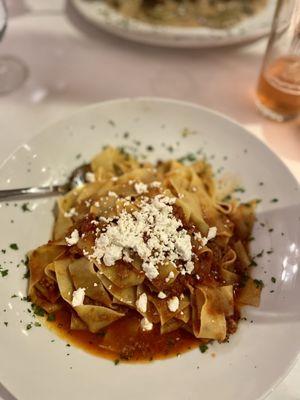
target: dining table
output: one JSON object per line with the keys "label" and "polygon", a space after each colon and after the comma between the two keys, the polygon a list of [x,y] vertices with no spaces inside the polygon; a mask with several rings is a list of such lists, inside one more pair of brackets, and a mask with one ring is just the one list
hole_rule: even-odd
{"label": "dining table", "polygon": [[[0,161],[2,162],[19,146],[27,142],[47,126],[89,104],[117,98],[146,97],[168,98],[192,102],[219,112],[233,119],[244,126],[254,135],[268,146],[285,164],[300,183],[300,125],[299,120],[282,123],[271,121],[260,114],[255,105],[255,93],[257,81],[267,42],[266,36],[254,42],[215,48],[170,48],[134,43],[107,33],[91,25],[76,12],[70,1],[64,0],[23,0],[8,0],[8,27],[0,46],[0,55],[8,55],[16,57],[24,63],[28,72],[27,79],[18,90],[0,97]],[[266,400],[300,400],[300,358],[299,358],[268,396]],[[14,397],[0,382],[0,400],[21,400]]]}

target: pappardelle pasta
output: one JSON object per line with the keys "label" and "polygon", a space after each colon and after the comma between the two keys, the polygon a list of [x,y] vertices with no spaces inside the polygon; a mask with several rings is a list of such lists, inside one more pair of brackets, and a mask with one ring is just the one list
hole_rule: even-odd
{"label": "pappardelle pasta", "polygon": [[31,252],[29,256],[30,279],[29,294],[31,301],[54,317],[57,326],[80,344],[80,338],[85,337],[89,344],[94,343],[101,355],[128,360],[147,360],[166,356],[185,350],[183,343],[204,344],[212,340],[223,342],[237,329],[241,305],[259,306],[261,287],[250,276],[250,257],[248,251],[248,244],[254,220],[255,201],[240,205],[236,200],[224,202],[219,197],[210,165],[202,160],[188,166],[174,160],[152,164],[139,162],[127,154],[114,148],[107,148],[92,160],[85,184],[74,189],[58,200],[57,211],[52,240]]}

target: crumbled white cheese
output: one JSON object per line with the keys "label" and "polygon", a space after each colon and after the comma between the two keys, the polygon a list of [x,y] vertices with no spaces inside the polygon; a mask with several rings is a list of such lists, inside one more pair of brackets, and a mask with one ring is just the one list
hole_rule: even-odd
{"label": "crumbled white cheese", "polygon": [[71,246],[77,244],[79,240],[79,233],[77,229],[76,229],[71,233],[70,237],[65,237],[66,243],[67,241],[68,246]]}
{"label": "crumbled white cheese", "polygon": [[167,296],[164,292],[160,291],[157,296],[157,297],[161,299],[165,299]]}
{"label": "crumbled white cheese", "polygon": [[95,182],[95,174],[91,172],[87,172],[85,175],[85,178],[86,182],[92,183]]}
{"label": "crumbled white cheese", "polygon": [[208,231],[207,238],[209,240],[211,240],[215,238],[217,233],[217,228],[215,227],[210,227]]}
{"label": "crumbled white cheese", "polygon": [[114,182],[116,182],[118,179],[118,177],[115,177],[115,176],[110,179]]}
{"label": "crumbled white cheese", "polygon": [[99,201],[96,201],[94,204],[95,207],[100,207],[100,205]]}
{"label": "crumbled white cheese", "polygon": [[191,190],[193,192],[197,192],[197,188],[196,187],[192,187]]}
{"label": "crumbled white cheese", "polygon": [[170,272],[166,278],[165,279],[166,284],[167,283],[172,279],[175,277],[174,273],[175,272],[171,271]]}
{"label": "crumbled white cheese", "polygon": [[152,280],[156,278],[159,274],[158,270],[157,269],[153,264],[154,263],[148,262],[144,262],[143,265],[143,269],[147,278],[150,280]]}
{"label": "crumbled white cheese", "polygon": [[73,292],[72,299],[72,306],[74,307],[78,306],[83,305],[83,303],[85,295],[85,288],[78,288],[77,290]]}
{"label": "crumbled white cheese", "polygon": [[98,285],[96,282],[92,285],[95,287],[99,286]]}
{"label": "crumbled white cheese", "polygon": [[137,182],[139,183],[135,183],[134,186],[135,189],[138,194],[142,194],[147,192],[148,190],[148,186],[145,184],[141,182]]}
{"label": "crumbled white cheese", "polygon": [[128,263],[129,263],[133,262],[133,260],[130,256],[128,250],[123,250],[123,260]]}
{"label": "crumbled white cheese", "polygon": [[211,240],[215,238],[217,234],[217,228],[215,227],[210,227],[207,234],[207,237],[202,237],[201,233],[199,232],[194,234],[195,239],[200,242],[200,243],[203,248],[207,244],[209,240]]}
{"label": "crumbled white cheese", "polygon": [[[170,198],[163,195],[158,195],[151,199],[145,198],[141,201],[140,208],[131,214],[124,210],[106,227],[106,231],[96,238],[92,253],[88,258],[95,259],[99,262],[103,261],[105,265],[110,266],[125,256],[127,251],[135,252],[142,260],[142,268],[146,276],[150,280],[154,280],[159,274],[157,266],[167,261],[172,262],[179,260],[188,262],[191,261],[192,255],[191,237],[185,229],[182,229],[182,222],[173,215],[173,209],[171,205],[176,202],[176,198]],[[178,268],[184,271],[185,265]]]}
{"label": "crumbled white cheese", "polygon": [[73,206],[69,211],[65,212],[64,215],[65,217],[70,218],[74,216],[77,216],[78,214],[75,208]]}
{"label": "crumbled white cheese", "polygon": [[109,191],[108,194],[109,197],[118,197],[118,196],[115,192]]}
{"label": "crumbled white cheese", "polygon": [[186,261],[185,268],[187,273],[190,274],[191,274],[194,269],[194,263],[192,261],[188,261],[187,263]]}
{"label": "crumbled white cheese", "polygon": [[179,306],[179,300],[177,296],[173,296],[172,298],[167,301],[168,309],[172,312],[176,312],[178,310]]}
{"label": "crumbled white cheese", "polygon": [[150,187],[153,188],[159,188],[161,186],[161,182],[157,181],[154,181],[150,183]]}
{"label": "crumbled white cheese", "polygon": [[147,318],[143,318],[141,321],[141,326],[143,331],[149,331],[153,329],[153,325]]}
{"label": "crumbled white cheese", "polygon": [[137,310],[143,313],[145,313],[147,310],[147,295],[146,293],[142,293],[139,297],[136,302]]}

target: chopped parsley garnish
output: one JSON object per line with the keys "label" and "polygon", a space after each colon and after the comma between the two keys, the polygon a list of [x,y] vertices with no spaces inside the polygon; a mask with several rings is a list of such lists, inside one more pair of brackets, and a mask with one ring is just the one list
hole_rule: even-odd
{"label": "chopped parsley garnish", "polygon": [[130,133],[128,132],[124,132],[123,136],[126,140],[130,135]]}
{"label": "chopped parsley garnish", "polygon": [[146,148],[146,150],[150,152],[154,151],[154,147],[150,145],[149,144]]}
{"label": "chopped parsley garnish", "polygon": [[208,349],[208,346],[205,344],[203,344],[199,346],[199,349],[201,353],[205,353]]}
{"label": "chopped parsley garnish", "polygon": [[50,313],[49,315],[48,313],[47,321],[51,321],[49,322],[54,321],[55,321],[56,317],[54,313]]}
{"label": "chopped parsley garnish", "polygon": [[4,325],[7,327],[8,326],[8,322],[4,322]]}
{"label": "chopped parsley garnish", "polygon": [[264,252],[264,250],[263,250],[254,257],[258,258],[257,257],[259,258],[263,256]]}
{"label": "chopped parsley garnish", "polygon": [[82,157],[82,155],[80,153],[76,155],[75,158],[78,159]]}
{"label": "chopped parsley garnish", "polygon": [[39,322],[35,322],[34,325],[36,327],[41,327],[41,324]]}
{"label": "chopped parsley garnish", "polygon": [[222,202],[226,202],[231,200],[232,198],[232,196],[230,195],[225,196],[222,200]]}
{"label": "chopped parsley garnish", "polygon": [[19,248],[17,244],[15,243],[13,243],[8,246],[13,250],[18,250]]}
{"label": "chopped parsley garnish", "polygon": [[266,252],[268,255],[272,254],[273,252],[273,250],[270,250]]}
{"label": "chopped parsley garnish", "polygon": [[29,203],[27,202],[28,203],[23,203],[21,207],[23,212],[29,212],[33,211],[29,208]]}
{"label": "chopped parsley garnish", "polygon": [[114,361],[114,365],[118,365],[120,361],[119,359],[115,359]]}
{"label": "chopped parsley garnish", "polygon": [[30,276],[30,272],[28,268],[27,270],[23,275],[23,279],[29,279]]}
{"label": "chopped parsley garnish", "polygon": [[72,346],[68,343],[67,342],[66,347],[70,347]]}
{"label": "chopped parsley garnish", "polygon": [[257,266],[257,263],[252,259],[249,265],[250,268],[252,266],[255,267]]}
{"label": "chopped parsley garnish", "polygon": [[12,298],[16,298],[19,297],[15,294],[14,294],[10,297]]}
{"label": "chopped parsley garnish", "polygon": [[5,251],[7,250],[3,249],[0,251],[4,254],[7,252]]}
{"label": "chopped parsley garnish", "polygon": [[43,317],[45,314],[44,308],[43,310],[41,307],[40,307],[34,304],[32,304],[32,307],[31,305],[34,314],[37,316],[39,316]]}
{"label": "chopped parsley garnish", "polygon": [[4,270],[0,270],[0,273],[2,277],[4,277],[8,275],[8,269]]}
{"label": "chopped parsley garnish", "polygon": [[187,161],[193,162],[197,160],[197,156],[196,158],[195,154],[191,153],[188,154],[178,159],[179,162],[183,163]]}
{"label": "chopped parsley garnish", "polygon": [[241,187],[239,187],[235,189],[234,192],[244,193],[245,191],[245,189]]}
{"label": "chopped parsley garnish", "polygon": [[269,233],[270,231],[270,233],[274,231],[273,227],[272,229],[271,227],[268,231]]}
{"label": "chopped parsley garnish", "polygon": [[275,285],[276,281],[276,278],[275,277],[271,277],[272,284],[273,282]]}
{"label": "chopped parsley garnish", "polygon": [[276,198],[274,198],[269,202],[273,203],[277,203],[279,200]]}
{"label": "chopped parsley garnish", "polygon": [[31,323],[26,325],[26,330],[30,330],[32,328],[32,324]]}
{"label": "chopped parsley garnish", "polygon": [[274,290],[271,290],[270,293],[274,293]]}
{"label": "chopped parsley garnish", "polygon": [[254,279],[254,283],[257,289],[258,288],[263,288],[264,286],[264,284],[262,280]]}

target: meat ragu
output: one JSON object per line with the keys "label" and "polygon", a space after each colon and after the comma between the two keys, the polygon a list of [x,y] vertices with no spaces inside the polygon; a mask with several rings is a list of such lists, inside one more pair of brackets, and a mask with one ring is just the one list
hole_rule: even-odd
{"label": "meat ragu", "polygon": [[201,160],[188,166],[176,161],[161,162],[157,165],[143,164],[113,148],[108,148],[92,160],[89,181],[81,187],[73,190],[58,201],[58,208],[52,240],[31,252],[29,259],[30,276],[29,293],[31,301],[49,314],[47,320],[48,325],[69,342],[77,345],[94,354],[115,360],[130,361],[148,361],[177,355],[197,346],[203,349],[209,341],[227,342],[229,335],[236,331],[240,317],[240,307],[246,304],[258,307],[262,286],[250,277],[250,260],[248,245],[254,219],[255,202],[240,205],[235,199],[223,204],[218,197],[210,166]]}

